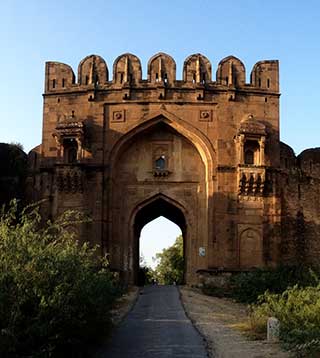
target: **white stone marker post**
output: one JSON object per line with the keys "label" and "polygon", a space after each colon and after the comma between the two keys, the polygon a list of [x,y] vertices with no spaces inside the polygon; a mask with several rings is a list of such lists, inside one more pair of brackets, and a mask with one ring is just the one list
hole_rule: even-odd
{"label": "white stone marker post", "polygon": [[269,319],[268,317],[267,328],[267,340],[270,341],[278,341],[279,339],[280,323],[278,319],[274,317],[270,317]]}

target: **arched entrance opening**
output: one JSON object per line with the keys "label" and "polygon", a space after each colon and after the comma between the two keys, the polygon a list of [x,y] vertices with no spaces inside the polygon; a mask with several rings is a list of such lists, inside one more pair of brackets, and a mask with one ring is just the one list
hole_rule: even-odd
{"label": "arched entrance opening", "polygon": [[110,153],[110,165],[107,169],[110,176],[106,198],[107,215],[105,220],[109,223],[106,244],[110,258],[110,265],[121,273],[126,281],[131,284],[137,283],[137,274],[139,266],[139,239],[142,228],[149,222],[160,216],[164,216],[179,226],[183,234],[185,264],[184,277],[187,283],[197,282],[197,270],[207,268],[208,264],[209,250],[208,240],[212,232],[212,221],[208,219],[212,216],[212,207],[211,202],[213,186],[213,149],[198,129],[172,114],[162,110],[143,117],[142,122],[131,129],[116,142]]}
{"label": "arched entrance opening", "polygon": [[185,275],[187,264],[186,260],[187,240],[187,225],[185,216],[182,210],[177,206],[161,197],[159,197],[154,200],[148,203],[139,209],[135,215],[133,228],[134,234],[133,257],[133,270],[134,280],[135,284],[141,284],[143,279],[139,276],[140,268],[140,242],[141,232],[144,227],[149,223],[155,219],[161,216],[171,221],[177,225],[180,229],[182,234],[183,240],[184,273]]}
{"label": "arched entrance opening", "polygon": [[[161,283],[163,277],[164,267],[170,273],[166,275],[166,282],[179,281],[175,279],[180,276],[180,267],[184,268],[182,254],[180,260],[180,253],[183,253],[183,249],[182,232],[179,226],[162,216],[161,216],[146,224],[141,231],[139,243],[140,245],[140,265],[139,274],[141,277],[141,283],[149,284],[153,282]],[[163,253],[164,249],[167,257],[170,252],[170,260],[160,259],[158,255]],[[168,261],[174,264],[167,266]],[[171,270],[172,267],[177,267],[175,271]],[[161,273],[161,278],[158,274]]]}

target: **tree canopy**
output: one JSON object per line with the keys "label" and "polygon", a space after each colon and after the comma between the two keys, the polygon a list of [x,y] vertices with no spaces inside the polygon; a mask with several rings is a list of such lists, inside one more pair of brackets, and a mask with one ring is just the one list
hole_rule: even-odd
{"label": "tree canopy", "polygon": [[24,194],[24,189],[25,181],[27,174],[27,156],[22,149],[22,146],[19,144],[14,144],[0,143],[0,204],[7,203],[14,198],[23,198]]}
{"label": "tree canopy", "polygon": [[99,257],[95,248],[91,248],[86,244],[80,244],[71,228],[87,220],[81,213],[69,211],[55,221],[44,224],[39,212],[39,206],[27,207],[20,215],[15,200],[9,208],[0,212],[0,357],[83,357],[91,356],[84,350],[92,343],[103,336],[110,326],[110,308],[119,291],[116,281],[109,269],[106,259]]}
{"label": "tree canopy", "polygon": [[183,242],[183,238],[180,234],[176,239],[175,243],[171,246],[165,249],[160,253],[156,254],[156,259],[158,260],[158,264],[155,270],[155,274],[158,282],[161,284],[168,284],[166,285],[175,284],[182,284],[184,281],[184,255]]}

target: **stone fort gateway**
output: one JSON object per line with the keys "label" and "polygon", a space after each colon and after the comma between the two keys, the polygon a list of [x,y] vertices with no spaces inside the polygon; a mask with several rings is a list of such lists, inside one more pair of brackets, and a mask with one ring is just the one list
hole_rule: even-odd
{"label": "stone fort gateway", "polygon": [[28,200],[48,199],[42,203],[42,211],[46,218],[54,218],[67,209],[76,209],[88,213],[93,221],[75,228],[82,240],[101,245],[102,253],[109,253],[110,265],[129,283],[136,283],[139,264],[139,241],[140,233],[145,224],[160,216],[166,217],[181,228],[184,240],[185,280],[188,284],[196,283],[202,273],[249,270],[255,267],[273,267],[282,263],[316,262],[320,256],[319,214],[320,206],[320,150],[309,148],[296,157],[292,149],[279,140],[279,68],[276,60],[256,62],[251,72],[250,83],[246,83],[246,70],[242,62],[232,55],[219,62],[214,81],[211,64],[205,56],[198,54],[191,55],[184,61],[182,80],[176,80],[176,65],[173,57],[159,52],[149,60],[147,67],[147,79],[143,79],[140,59],[131,54],[120,55],[114,62],[111,77],[105,60],[96,55],[88,56],[79,63],[77,80],[71,66],[57,62],[46,62],[42,143],[29,153],[30,172],[28,180]]}

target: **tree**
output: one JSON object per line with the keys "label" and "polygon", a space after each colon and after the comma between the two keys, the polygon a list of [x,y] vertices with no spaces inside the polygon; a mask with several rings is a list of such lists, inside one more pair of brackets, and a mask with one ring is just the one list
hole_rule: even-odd
{"label": "tree", "polygon": [[139,264],[138,279],[138,286],[142,286],[146,285],[151,284],[154,282],[154,273],[153,269],[149,266],[148,265],[143,254],[141,254],[139,260],[140,266]]}
{"label": "tree", "polygon": [[86,348],[105,333],[110,326],[110,308],[118,294],[119,290],[105,258],[99,258],[95,248],[91,248],[86,244],[80,244],[70,228],[84,221],[83,215],[72,211],[67,212],[55,222],[43,223],[38,206],[25,208],[19,215],[15,200],[7,211],[0,212],[0,357],[75,357],[89,356]]}
{"label": "tree", "polygon": [[156,254],[156,258],[159,262],[155,269],[156,276],[159,283],[168,285],[173,284],[182,284],[184,281],[184,265],[183,242],[183,238],[180,234],[176,239],[175,243],[167,249],[163,249],[161,253]]}
{"label": "tree", "polygon": [[14,144],[0,143],[0,206],[5,203],[7,204],[11,199],[15,198],[24,199],[25,183],[27,176],[27,155],[23,151],[21,144],[18,143]]}

